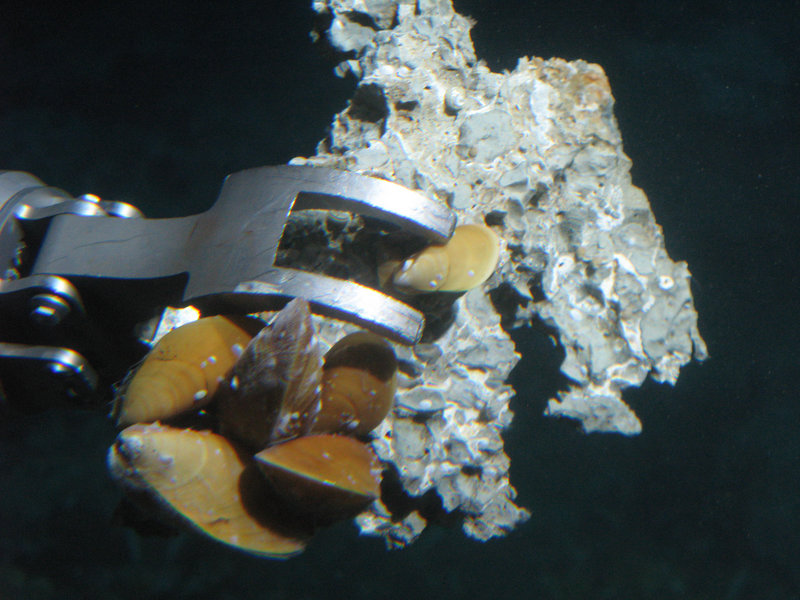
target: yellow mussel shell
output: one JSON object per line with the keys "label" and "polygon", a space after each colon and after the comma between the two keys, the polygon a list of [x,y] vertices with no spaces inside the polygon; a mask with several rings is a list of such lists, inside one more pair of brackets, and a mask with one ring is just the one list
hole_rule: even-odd
{"label": "yellow mussel shell", "polygon": [[115,399],[112,416],[120,427],[138,423],[164,420],[203,406],[209,402],[253,336],[234,320],[221,316],[214,316],[200,319],[170,331],[154,347],[124,384]]}
{"label": "yellow mussel shell", "polygon": [[429,246],[401,263],[392,278],[393,284],[400,289],[426,292],[439,291],[465,291],[476,287],[485,281],[495,269],[499,260],[500,246],[500,239],[488,226],[477,224],[457,226],[452,237],[446,244]]}
{"label": "yellow mussel shell", "polygon": [[228,382],[220,391],[218,398],[218,415],[221,433],[255,451],[275,442],[292,438],[308,432],[319,409],[319,398],[322,358],[315,334],[308,303],[299,297],[290,302],[254,337],[232,369]]}
{"label": "yellow mussel shell", "polygon": [[250,458],[236,450],[228,440],[212,432],[173,428],[156,423],[147,425],[134,425],[122,431],[109,451],[108,464],[112,476],[130,495],[133,500],[157,508],[162,515],[199,530],[215,540],[254,554],[274,558],[286,558],[303,551],[309,536],[309,531],[287,519],[284,511]]}
{"label": "yellow mussel shell", "polygon": [[391,409],[397,387],[397,371],[398,363],[392,347],[381,337],[367,332],[358,332],[346,336],[333,345],[325,357],[322,376],[321,407],[313,427],[315,432],[352,433],[358,435],[366,435],[382,421]]}
{"label": "yellow mussel shell", "polygon": [[368,446],[353,438],[329,434],[312,434],[269,447],[255,455],[258,466],[274,488],[298,512],[313,516],[317,523],[356,515],[380,495],[380,477],[381,471],[378,461]]}

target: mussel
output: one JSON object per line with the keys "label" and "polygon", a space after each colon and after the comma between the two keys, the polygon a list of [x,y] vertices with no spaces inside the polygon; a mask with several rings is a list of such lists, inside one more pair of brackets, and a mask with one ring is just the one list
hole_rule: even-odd
{"label": "mussel", "polygon": [[214,316],[200,319],[173,330],[166,334],[147,355],[141,364],[125,381],[115,399],[112,416],[120,427],[138,423],[144,423],[167,419],[208,404],[252,337],[240,321],[220,316]]}
{"label": "mussel", "polygon": [[391,408],[397,387],[397,360],[393,349],[382,337],[366,332],[357,332],[344,337],[331,347],[325,357],[322,375],[321,407],[313,427],[315,432],[332,432],[365,435],[377,426],[386,416]]}
{"label": "mussel", "polygon": [[109,451],[108,464],[112,476],[126,491],[133,500],[164,517],[193,527],[221,542],[255,554],[276,558],[285,558],[301,552],[310,536],[310,530],[292,521],[270,491],[257,471],[251,458],[239,451],[224,437],[211,432],[174,428],[156,423],[147,425],[133,425],[122,431]]}
{"label": "mussel", "polygon": [[302,435],[309,430],[319,409],[319,397],[322,361],[320,348],[315,337],[308,304],[305,300],[295,299],[290,302],[254,337],[232,369],[229,380],[219,394],[218,411],[221,433],[256,451],[270,444]]}
{"label": "mussel", "polygon": [[446,244],[429,246],[396,266],[390,264],[382,269],[384,273],[388,270],[393,285],[400,290],[428,292],[437,291],[465,291],[476,287],[485,281],[496,268],[500,251],[500,238],[488,227],[481,224],[469,224],[457,227],[452,237]]}
{"label": "mussel", "polygon": [[357,440],[349,437],[329,434],[312,434],[268,447],[254,456],[258,466],[272,484],[276,492],[285,498],[294,511],[303,514],[311,515],[317,523],[354,516],[379,496],[379,489],[381,469],[376,458],[368,446]]}

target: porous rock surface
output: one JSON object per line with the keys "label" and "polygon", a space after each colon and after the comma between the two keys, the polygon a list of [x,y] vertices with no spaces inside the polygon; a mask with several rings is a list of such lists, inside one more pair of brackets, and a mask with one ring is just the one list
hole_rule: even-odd
{"label": "porous rock surface", "polygon": [[[402,376],[394,413],[375,431],[372,446],[383,462],[394,466],[405,491],[414,498],[435,489],[446,511],[461,511],[466,534],[482,540],[508,532],[530,515],[516,504],[501,433],[513,418],[508,404],[515,391],[505,382],[519,357],[487,293],[492,290],[504,298],[513,325],[522,326],[537,318],[553,327],[566,354],[561,369],[574,383],[548,403],[547,414],[578,419],[585,430],[636,434],[642,429],[638,417],[621,399],[622,388],[640,385],[648,374],[658,381],[674,383],[683,364],[706,356],[689,287],[688,265],[671,261],[643,191],[631,184],[630,166],[613,113],[614,100],[602,67],[579,60],[521,58],[513,72],[494,73],[476,58],[469,34],[472,22],[454,11],[450,0],[317,0],[312,8],[329,19],[324,36],[344,55],[336,73],[354,75],[359,84],[348,107],[335,116],[329,134],[312,157],[297,157],[292,163],[332,167],[384,178],[417,190],[457,211],[460,223],[487,221],[504,240],[498,271],[484,284],[456,300],[454,323],[436,340],[409,348],[396,347],[401,360],[413,366],[413,376]],[[356,520],[363,533],[382,535],[392,547],[408,544],[425,528],[426,520],[417,510],[399,519],[378,501]],[[342,336],[341,326],[320,322],[321,337],[329,344]]]}

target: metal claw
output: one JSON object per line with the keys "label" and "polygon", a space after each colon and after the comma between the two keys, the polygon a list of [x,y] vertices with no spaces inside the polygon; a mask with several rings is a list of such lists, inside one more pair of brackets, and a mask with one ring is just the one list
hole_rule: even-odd
{"label": "metal claw", "polygon": [[55,274],[68,278],[107,278],[129,280],[164,280],[177,277],[184,285],[179,294],[179,302],[218,312],[228,311],[245,312],[278,308],[290,298],[300,296],[309,301],[315,311],[354,322],[396,341],[412,345],[419,339],[425,321],[417,310],[376,290],[348,281],[277,266],[273,263],[287,218],[292,209],[323,209],[347,211],[386,220],[436,243],[444,242],[452,235],[456,217],[449,209],[399,185],[387,181],[343,171],[307,166],[272,166],[246,170],[227,176],[216,203],[207,212],[186,217],[165,219],[121,218],[99,216],[90,218],[68,214],[54,216],[30,274]]}

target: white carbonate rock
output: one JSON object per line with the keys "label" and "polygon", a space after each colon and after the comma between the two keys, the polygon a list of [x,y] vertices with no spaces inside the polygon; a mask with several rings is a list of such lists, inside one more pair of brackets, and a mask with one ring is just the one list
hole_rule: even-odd
{"label": "white carbonate rock", "polygon": [[[487,221],[504,240],[498,271],[482,286],[456,300],[454,323],[436,341],[411,348],[396,348],[401,359],[414,367],[414,376],[403,376],[393,415],[376,430],[372,445],[381,460],[395,467],[405,492],[415,497],[435,489],[447,511],[459,510],[464,516],[464,532],[481,540],[506,533],[528,517],[528,512],[516,506],[501,435],[512,419],[509,402],[515,392],[504,382],[519,358],[487,294],[492,288],[504,294],[515,326],[523,326],[538,317],[555,329],[566,354],[562,370],[574,383],[548,403],[547,414],[579,419],[585,430],[634,434],[641,430],[641,422],[621,398],[623,388],[640,385],[647,375],[674,384],[682,364],[707,356],[690,293],[687,265],[671,261],[644,193],[631,184],[630,166],[613,113],[613,98],[602,67],[579,60],[521,58],[513,72],[494,73],[476,59],[470,37],[471,20],[455,13],[449,0],[316,0],[313,9],[331,16],[327,39],[347,56],[336,72],[353,74],[360,82],[349,107],[334,117],[329,136],[319,145],[316,156],[291,161],[350,170],[395,181],[454,208],[461,223]],[[385,505],[379,503],[356,520],[363,532],[384,536],[391,546],[402,546],[417,537],[427,522],[415,511],[395,521]]]}

